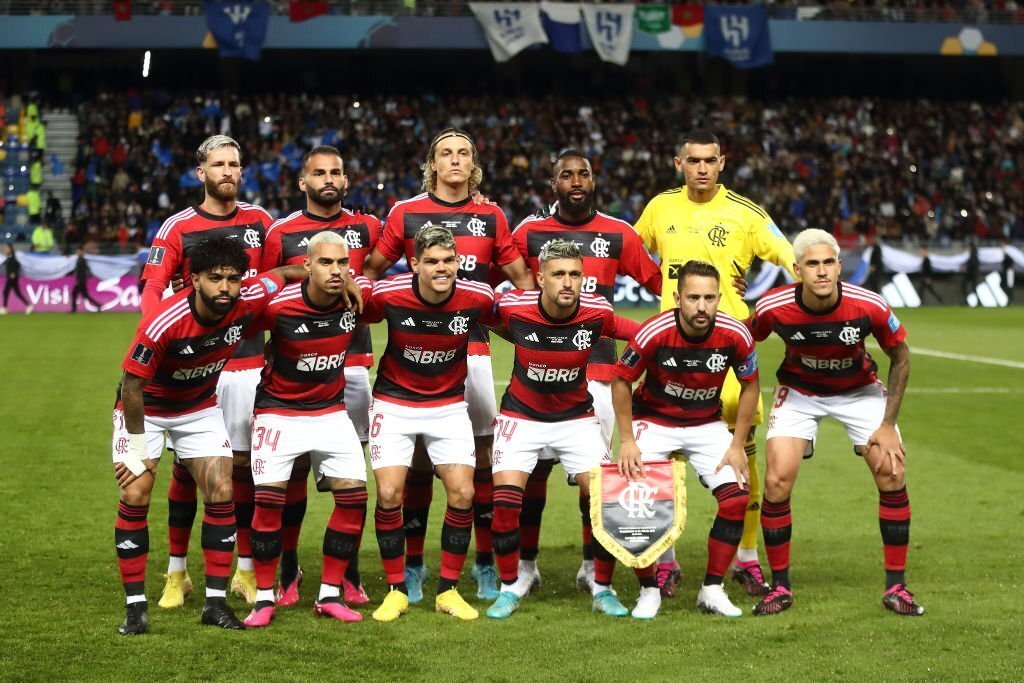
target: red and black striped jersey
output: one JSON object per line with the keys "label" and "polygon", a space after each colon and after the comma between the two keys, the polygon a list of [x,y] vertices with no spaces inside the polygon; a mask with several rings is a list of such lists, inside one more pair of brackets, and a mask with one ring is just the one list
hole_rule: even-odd
{"label": "red and black striped jersey", "polygon": [[467,365],[466,359],[471,329],[480,324],[494,324],[494,292],[488,285],[461,279],[455,281],[452,292],[446,300],[437,304],[427,303],[420,294],[416,277],[412,272],[375,282],[369,301],[364,302],[363,321],[370,324],[386,319],[388,328],[388,342],[380,361],[372,395],[387,401],[414,406],[448,405],[464,400]]}
{"label": "red and black striped jersey", "polygon": [[[250,259],[249,269],[242,278],[251,278],[261,271],[262,251],[266,232],[274,219],[261,207],[238,201],[234,211],[224,216],[215,216],[194,205],[172,216],[165,221],[153,241],[142,278],[145,284],[141,299],[143,316],[155,309],[172,278],[180,273],[188,289],[191,285],[190,251],[201,241],[209,238],[228,237],[242,240]],[[253,337],[238,346],[235,357],[228,364],[227,370],[240,370],[263,367],[263,339]]]}
{"label": "red and black striped jersey", "polygon": [[282,289],[283,281],[272,273],[263,273],[255,278],[243,281],[239,299],[225,317],[213,325],[203,325],[197,318],[195,306],[196,290],[186,288],[158,304],[157,308],[142,319],[122,365],[124,370],[149,381],[144,390],[144,403],[148,416],[172,417],[216,406],[215,390],[219,375],[243,338],[245,330],[268,305],[274,293]]}
{"label": "red and black striped jersey", "polygon": [[634,383],[646,370],[645,379],[633,394],[633,417],[668,426],[695,426],[715,421],[721,418],[720,395],[728,370],[732,368],[740,382],[752,382],[758,378],[758,364],[753,337],[743,324],[719,310],[710,329],[701,339],[687,336],[680,326],[678,309],[670,309],[648,320],[621,356],[616,367],[617,376]]}
{"label": "red and black striped jersey", "polygon": [[[630,224],[596,211],[590,218],[578,223],[566,221],[556,214],[546,217],[530,217],[521,222],[512,233],[513,243],[534,273],[539,271],[538,257],[543,246],[550,240],[559,238],[573,241],[579,246],[583,255],[584,293],[598,294],[613,303],[617,275],[628,275],[657,297],[661,295],[662,277],[660,267],[647,252],[639,236]],[[587,379],[609,381],[613,375],[617,355],[614,341],[606,338],[599,341],[591,357],[587,372]]]}
{"label": "red and black striped jersey", "polygon": [[873,335],[883,349],[890,349],[906,339],[906,330],[882,297],[871,291],[849,283],[839,282],[839,299],[832,308],[821,312],[810,311],[802,302],[802,287],[799,283],[770,290],[760,299],[748,324],[756,340],[763,340],[773,331],[785,342],[785,356],[776,374],[780,383],[809,395],[836,395],[877,382],[877,365],[865,349],[865,341],[869,334]]}
{"label": "red and black striped jersey", "polygon": [[[344,238],[348,246],[350,262],[350,272],[355,275],[362,275],[365,260],[376,245],[381,231],[380,221],[374,216],[344,209],[333,217],[322,218],[300,210],[273,223],[268,230],[263,251],[263,272],[284,265],[302,265],[306,257],[309,240],[318,233],[324,231],[335,232]],[[364,327],[358,327],[353,336],[346,359],[346,365],[353,366],[371,367],[374,363],[370,331]]]}
{"label": "red and black striped jersey", "polygon": [[[263,370],[256,396],[255,412],[285,415],[318,415],[343,410],[345,382],[344,366],[357,326],[357,315],[346,309],[343,300],[326,308],[317,307],[308,297],[308,279],[285,286],[261,314],[251,329],[271,331],[273,336],[272,357]],[[356,277],[365,300],[369,298],[372,285],[366,278]]]}
{"label": "red and black striped jersey", "polygon": [[[446,202],[429,193],[423,193],[408,200],[396,202],[385,220],[377,251],[390,261],[396,262],[405,256],[409,263],[414,255],[414,238],[419,229],[428,224],[445,227],[451,230],[455,238],[460,262],[458,277],[485,284],[490,282],[492,265],[499,267],[515,262],[521,256],[513,244],[505,215],[499,207],[493,204],[475,204],[470,198],[454,203]],[[469,350],[472,355],[489,355],[487,331],[479,328],[474,331]]]}
{"label": "red and black striped jersey", "polygon": [[544,422],[559,422],[593,414],[593,401],[586,384],[586,369],[601,336],[629,339],[640,326],[629,320],[615,316],[611,305],[602,295],[581,294],[577,309],[571,317],[561,320],[552,319],[542,308],[540,290],[511,290],[500,297],[497,310],[498,318],[508,331],[515,348],[512,376],[501,401],[501,413],[517,417]]}

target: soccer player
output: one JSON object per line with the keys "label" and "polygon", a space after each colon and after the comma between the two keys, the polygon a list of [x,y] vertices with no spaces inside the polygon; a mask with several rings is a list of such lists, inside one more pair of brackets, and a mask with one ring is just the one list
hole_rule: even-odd
{"label": "soccer player", "polygon": [[298,279],[303,270],[291,266],[242,281],[249,269],[249,257],[241,242],[218,236],[191,246],[191,286],[160,303],[142,320],[123,363],[124,374],[113,416],[114,429],[112,443],[115,476],[122,490],[115,527],[115,544],[121,576],[127,598],[126,619],[118,631],[125,636],[146,632],[148,615],[144,586],[149,540],[147,517],[157,464],[167,436],[175,444],[176,456],[199,484],[204,498],[202,542],[206,574],[206,603],[201,616],[202,623],[229,629],[245,628],[225,602],[235,540],[235,515],[232,494],[232,455],[224,421],[215,393],[218,376],[237,348],[245,328],[264,308],[285,279]]}
{"label": "soccer player", "polygon": [[[261,265],[265,232],[272,222],[271,216],[261,207],[237,201],[242,169],[240,145],[229,136],[215,135],[203,140],[196,153],[198,178],[204,183],[204,200],[168,218],[155,237],[143,275],[144,285],[141,298],[143,318],[148,317],[159,305],[165,288],[180,275],[187,287],[191,280],[191,252],[200,241],[212,237],[228,237],[240,241],[249,256],[250,269],[242,277],[254,277]],[[263,338],[253,337],[238,344],[236,354],[225,366],[217,386],[217,400],[223,411],[234,458],[233,478],[238,527],[238,565],[230,589],[251,604],[255,598],[256,583],[249,544],[249,532],[253,511],[253,484],[249,465],[250,427],[255,392],[263,365]],[[158,606],[172,609],[182,605],[193,588],[186,566],[188,548],[196,512],[196,484],[187,467],[176,458],[168,491],[169,560],[166,583]]]}
{"label": "soccer player", "polygon": [[[543,247],[554,238],[570,240],[579,246],[583,260],[582,292],[599,295],[613,302],[616,274],[629,275],[656,296],[661,295],[662,279],[659,267],[645,250],[642,240],[628,223],[596,211],[594,207],[596,180],[590,161],[582,152],[572,149],[561,152],[554,165],[551,186],[557,197],[556,209],[551,216],[526,218],[512,233],[513,242],[534,272],[539,270],[538,257]],[[521,516],[520,573],[532,574],[532,581],[539,586],[540,576],[536,566],[541,520],[546,501],[547,482],[555,462],[550,451],[543,451],[526,484]],[[612,377],[617,355],[614,339],[602,338],[596,343],[587,368],[588,391],[593,398],[593,409],[601,425],[602,435],[606,444],[611,444],[614,421],[609,382]],[[577,574],[577,583],[582,590],[592,591],[594,567],[590,536],[589,509],[583,513],[583,562]]]}
{"label": "soccer player", "polygon": [[[306,207],[274,223],[267,232],[263,255],[263,270],[286,264],[302,265],[308,257],[308,246],[312,238],[321,231],[330,231],[344,238],[348,250],[349,268],[353,275],[362,275],[365,257],[373,250],[380,233],[380,221],[374,216],[346,209],[342,205],[348,186],[340,152],[333,146],[319,146],[303,155],[298,187],[306,196]],[[286,500],[282,515],[281,577],[277,606],[295,605],[299,599],[300,572],[297,549],[302,521],[306,509],[307,481],[310,465],[308,456],[303,455],[295,460],[287,487]],[[359,325],[354,332],[345,357],[344,384],[346,413],[363,444],[368,440],[368,412],[370,400],[369,369],[374,363],[369,329]],[[358,573],[358,556],[353,556],[347,566],[342,585],[346,604],[361,605],[369,602]]]}
{"label": "soccer player", "polygon": [[[561,460],[568,476],[580,487],[580,510],[587,528],[590,516],[590,469],[610,460],[609,445],[594,410],[594,401],[586,387],[586,367],[602,336],[629,339],[639,328],[638,324],[615,316],[609,302],[601,295],[580,293],[585,281],[584,258],[576,242],[555,237],[545,243],[538,256],[537,280],[540,290],[514,290],[501,297],[497,314],[515,348],[514,369],[495,424],[493,538],[502,584],[500,595],[487,612],[488,618],[509,618],[533,585],[533,574],[519,571],[519,524],[524,488],[542,450],[549,449]],[[610,616],[623,616],[628,613],[611,588],[614,557],[598,543],[594,545],[595,579],[592,590],[594,609]],[[652,570],[638,572],[643,588],[634,616],[642,616],[647,593],[660,597]]]}
{"label": "soccer player", "polygon": [[[720,275],[722,288],[719,309],[735,319],[746,320],[749,311],[741,296],[745,289],[744,278],[755,256],[793,271],[792,247],[766,212],[752,201],[716,182],[726,163],[717,136],[708,130],[696,130],[686,134],[674,162],[676,170],[684,175],[686,185],[662,193],[651,199],[635,227],[649,250],[660,255],[665,285],[675,291],[681,267],[690,260],[704,260],[715,266]],[[744,437],[750,475],[750,498],[744,524],[744,530],[733,571],[733,579],[742,584],[750,595],[766,595],[768,587],[759,563],[756,549],[761,490],[753,426]],[[659,560],[658,577],[664,596],[672,596],[681,577],[672,548]],[[723,415],[730,428],[735,429],[741,383],[730,373],[722,390]],[[662,312],[672,308],[674,298],[662,295]],[[762,406],[758,396],[758,406],[752,425],[762,423]]]}
{"label": "soccer player", "polygon": [[[256,487],[252,539],[257,585],[256,605],[244,622],[248,626],[268,626],[275,613],[274,581],[282,543],[282,513],[287,497],[286,490],[295,460],[308,454],[315,465],[318,488],[332,491],[335,505],[324,536],[322,577],[319,595],[313,609],[314,614],[344,621],[360,621],[362,616],[341,602],[340,591],[345,569],[359,549],[367,506],[366,469],[359,437],[346,411],[344,362],[356,329],[356,315],[348,310],[343,295],[349,275],[350,259],[345,238],[334,232],[322,231],[309,238],[304,266],[309,277],[282,289],[255,324],[256,330],[271,330],[274,349],[257,391],[253,429],[252,473]],[[368,297],[371,282],[359,277]]]}
{"label": "soccer player", "polygon": [[[717,310],[721,299],[720,274],[712,264],[694,260],[679,268],[674,308],[648,319],[619,360],[611,386],[619,432],[619,468],[624,476],[636,480],[644,478],[644,462],[667,460],[673,452],[681,451],[717,501],[718,509],[708,537],[708,558],[705,576],[696,600],[699,611],[737,618],[743,612],[732,604],[724,590],[723,579],[737,550],[749,497],[747,486],[749,472],[743,444],[759,397],[757,359],[753,339],[743,323]],[[719,397],[730,367],[741,383],[735,428],[731,434],[722,417]],[[659,609],[662,595],[657,591],[651,598],[652,617]],[[631,398],[631,386],[646,370],[646,378]]]}
{"label": "soccer player", "polygon": [[[795,267],[803,283],[774,289],[762,297],[748,323],[756,340],[763,340],[773,331],[785,342],[786,353],[777,373],[778,382],[767,433],[767,460],[762,521],[766,553],[772,570],[772,590],[754,608],[755,615],[772,615],[788,609],[793,603],[789,573],[792,524],[790,497],[804,455],[813,443],[821,420],[828,415],[842,423],[856,450],[870,469],[879,491],[879,522],[884,551],[885,583],[882,605],[900,615],[922,615],[925,609],[915,601],[904,580],[911,515],[905,480],[905,451],[896,422],[909,377],[910,355],[904,328],[881,296],[861,287],[839,281],[841,269],[840,249],[834,237],[821,229],[803,230],[794,240]],[[864,348],[867,335],[873,335],[890,360],[887,388],[876,377],[876,364]]]}
{"label": "soccer player", "polygon": [[[422,168],[424,193],[409,200],[396,203],[386,218],[380,240],[365,265],[365,276],[375,280],[404,255],[410,262],[414,254],[414,237],[423,226],[432,225],[448,228],[455,237],[459,258],[459,278],[489,284],[493,267],[506,275],[517,288],[532,288],[534,284],[523,259],[512,243],[505,215],[499,207],[491,203],[477,203],[472,196],[479,188],[483,175],[477,148],[467,132],[449,127],[437,134],[432,141]],[[466,396],[474,432],[476,458],[474,516],[477,556],[471,573],[478,583],[478,598],[495,599],[497,591],[491,541],[492,483],[490,460],[494,417],[497,412],[487,330],[473,329],[469,350]],[[423,547],[433,489],[433,479],[423,449],[419,447],[408,479],[404,513],[408,546],[406,579],[410,601],[416,603],[422,599],[422,585],[429,573],[423,563]]]}
{"label": "soccer player", "polygon": [[386,578],[391,590],[372,617],[379,621],[393,621],[408,610],[409,601],[404,558],[405,536],[402,511],[403,493],[417,438],[422,438],[431,462],[447,493],[447,506],[441,536],[441,568],[435,608],[463,620],[477,619],[479,613],[462,599],[456,587],[466,559],[473,522],[474,469],[475,465],[473,430],[466,401],[467,353],[473,329],[492,320],[494,295],[489,285],[456,278],[460,261],[454,236],[445,227],[430,225],[416,232],[414,254],[410,262],[414,271],[376,283],[363,317],[367,323],[387,320],[388,343],[379,364],[371,408],[370,455],[377,486],[375,527]]}

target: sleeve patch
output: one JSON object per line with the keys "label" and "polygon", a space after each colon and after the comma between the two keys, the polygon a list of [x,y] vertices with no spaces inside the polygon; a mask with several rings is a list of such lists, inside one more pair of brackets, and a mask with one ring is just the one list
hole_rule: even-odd
{"label": "sleeve patch", "polygon": [[890,315],[888,319],[888,327],[892,333],[896,333],[902,324],[900,322],[893,312],[890,312]]}
{"label": "sleeve patch", "polygon": [[773,222],[769,222],[766,227],[775,237],[784,239],[784,236],[780,229]]}
{"label": "sleeve patch", "polygon": [[154,354],[154,351],[139,341],[134,348],[130,356],[132,360],[142,365],[147,366],[149,365]]}
{"label": "sleeve patch", "polygon": [[755,373],[758,369],[758,360],[756,352],[753,352],[737,366],[736,371],[737,375],[744,377],[748,377]]}
{"label": "sleeve patch", "polygon": [[619,362],[629,368],[635,368],[641,358],[640,354],[632,347],[627,347],[627,348],[622,355]]}
{"label": "sleeve patch", "polygon": [[158,266],[162,264],[166,249],[165,247],[151,247],[150,250],[147,265],[151,265]]}
{"label": "sleeve patch", "polygon": [[268,294],[272,294],[276,292],[279,288],[276,282],[269,278],[264,277],[259,280],[266,289]]}

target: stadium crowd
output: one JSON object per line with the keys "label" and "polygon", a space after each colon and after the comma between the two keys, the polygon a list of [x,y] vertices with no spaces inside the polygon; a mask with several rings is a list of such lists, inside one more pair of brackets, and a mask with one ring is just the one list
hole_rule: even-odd
{"label": "stadium crowd", "polygon": [[245,152],[244,197],[280,217],[300,204],[295,174],[302,151],[318,144],[334,144],[344,152],[350,186],[347,203],[383,217],[394,202],[418,193],[425,137],[448,124],[467,128],[477,136],[485,169],[483,192],[501,203],[513,224],[554,201],[547,183],[552,156],[569,145],[583,149],[595,160],[600,206],[610,214],[634,223],[653,194],[682,183],[670,163],[678,131],[703,123],[721,131],[728,162],[724,178],[732,188],[761,202],[787,233],[821,225],[849,243],[881,238],[938,244],[973,237],[992,240],[1024,238],[1024,105],[1017,101],[996,103],[835,99],[758,101],[736,98],[707,98],[694,102],[678,96],[656,103],[646,98],[564,102],[555,97],[502,99],[491,97],[379,96],[370,98],[275,95],[241,97],[157,92],[105,93],[79,105],[80,137],[75,158],[68,161],[73,207],[63,239],[69,246],[84,241],[109,242],[129,249],[147,245],[167,215],[200,195],[192,150],[210,133],[227,133],[239,139]]}

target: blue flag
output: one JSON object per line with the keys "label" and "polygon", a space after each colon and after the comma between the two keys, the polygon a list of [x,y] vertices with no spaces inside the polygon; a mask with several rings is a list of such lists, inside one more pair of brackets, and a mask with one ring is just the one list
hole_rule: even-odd
{"label": "blue flag", "polygon": [[543,0],[540,4],[542,25],[552,48],[559,52],[572,54],[581,52],[582,48],[581,29],[581,16],[579,4],[566,2],[551,2],[547,0]]}
{"label": "blue flag", "polygon": [[768,65],[774,61],[770,40],[767,7],[763,5],[745,6],[721,6],[705,5],[704,10],[704,35],[707,52],[712,55],[723,57],[739,68],[750,68]]}
{"label": "blue flag", "polygon": [[217,43],[221,57],[242,57],[255,61],[259,60],[262,46],[266,37],[269,18],[269,3],[264,0],[257,0],[249,2],[217,2],[209,1],[204,3],[204,11],[208,28]]}

